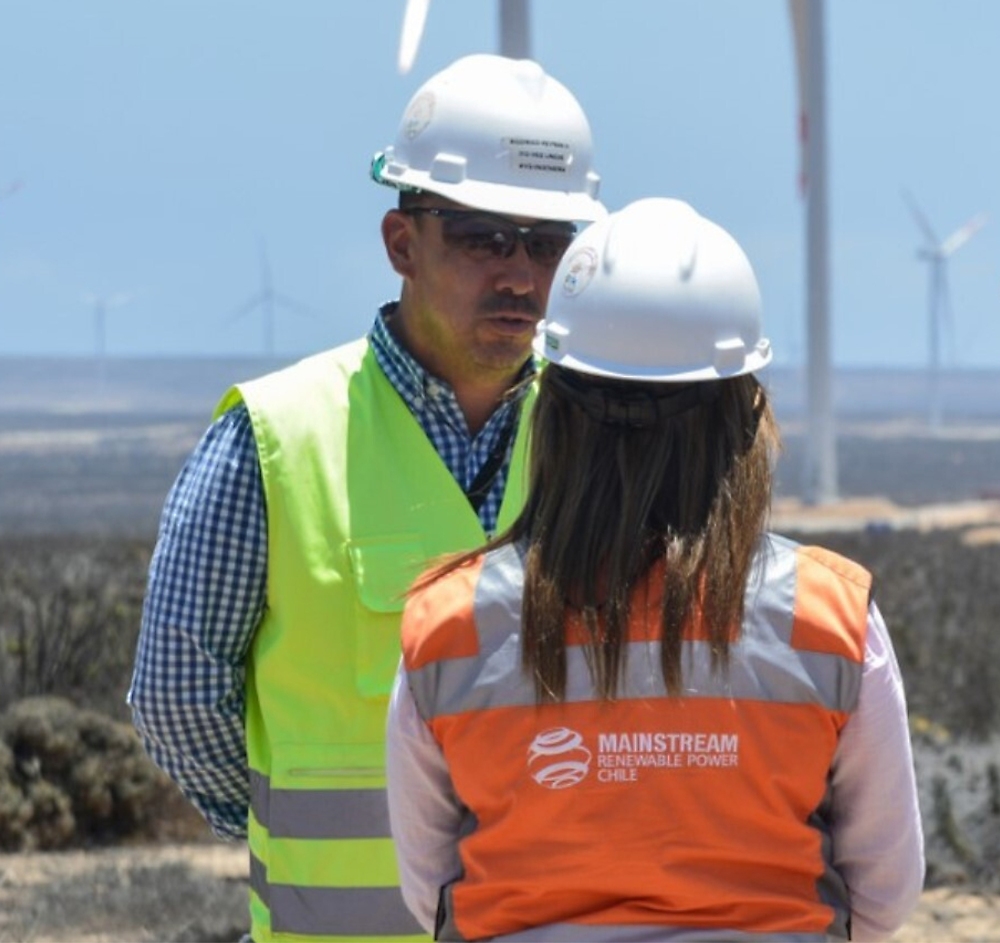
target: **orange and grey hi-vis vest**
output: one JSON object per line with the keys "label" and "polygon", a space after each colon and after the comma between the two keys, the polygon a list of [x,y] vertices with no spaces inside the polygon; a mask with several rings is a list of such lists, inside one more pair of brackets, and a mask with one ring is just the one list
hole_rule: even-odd
{"label": "orange and grey hi-vis vest", "polygon": [[[268,541],[267,607],[247,658],[246,725],[251,798],[249,822],[251,935],[254,941],[415,940],[427,938],[402,901],[385,796],[385,715],[400,653],[399,622],[407,587],[419,571],[440,555],[477,546],[486,540],[476,512],[379,366],[366,342],[360,341],[311,358],[231,391],[218,408],[224,410],[242,398],[251,416],[266,500]],[[499,520],[505,527],[521,509],[526,428],[522,416]]]}
{"label": "orange and grey hi-vis vest", "polygon": [[683,694],[667,697],[660,669],[655,575],[637,594],[620,694],[612,703],[596,699],[582,647],[569,636],[566,702],[537,706],[532,682],[522,669],[519,636],[524,564],[516,546],[505,546],[438,581],[411,599],[403,619],[404,662],[417,707],[444,752],[457,795],[468,810],[458,846],[463,874],[440,894],[439,939],[626,940],[848,940],[850,892],[831,864],[828,776],[840,732],[858,703],[863,668],[871,578],[865,569],[833,553],[769,536],[763,544],[747,591],[744,623],[727,671],[713,672],[708,644],[695,626],[683,643]]}

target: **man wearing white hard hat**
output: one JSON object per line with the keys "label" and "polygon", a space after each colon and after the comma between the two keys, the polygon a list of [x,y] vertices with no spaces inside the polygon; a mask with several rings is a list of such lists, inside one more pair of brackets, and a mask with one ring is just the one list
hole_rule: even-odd
{"label": "man wearing white hard hat", "polygon": [[382,233],[389,262],[403,280],[400,299],[381,308],[367,337],[230,390],[167,500],[150,574],[130,703],[146,747],[222,837],[249,839],[252,940],[422,939],[400,896],[386,806],[384,768],[384,714],[399,654],[399,620],[406,587],[428,562],[443,553],[472,548],[512,521],[521,508],[531,344],[558,263],[579,222],[603,217],[587,119],[573,96],[535,63],[479,54],[463,58],[430,79],[410,100],[392,145],[374,157],[371,176],[399,192],[398,205],[384,214]]}
{"label": "man wearing white hard hat", "polygon": [[506,533],[428,573],[414,588],[402,620],[403,659],[390,705],[387,761],[390,810],[405,900],[434,939],[594,943],[727,940],[810,941],[889,939],[919,900],[924,874],[923,842],[902,682],[888,633],[871,595],[871,575],[859,565],[824,548],[803,546],[765,530],[778,434],[766,391],[754,375],[772,359],[761,325],[761,301],[750,261],[730,234],[678,200],[647,198],[593,224],[576,238],[558,267],[537,350],[546,360],[532,414],[529,482],[525,508]]}

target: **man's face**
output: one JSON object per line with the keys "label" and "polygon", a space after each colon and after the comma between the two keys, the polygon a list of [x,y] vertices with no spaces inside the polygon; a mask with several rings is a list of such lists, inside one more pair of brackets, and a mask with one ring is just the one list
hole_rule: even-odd
{"label": "man's face", "polygon": [[[387,219],[397,217],[392,226],[405,228],[408,255],[406,269],[396,266],[405,279],[401,332],[407,347],[430,372],[452,383],[494,382],[511,378],[528,358],[537,323],[543,316],[557,262],[572,236],[572,225],[484,213],[430,195],[415,208],[388,213]],[[516,227],[534,227],[520,238]]]}

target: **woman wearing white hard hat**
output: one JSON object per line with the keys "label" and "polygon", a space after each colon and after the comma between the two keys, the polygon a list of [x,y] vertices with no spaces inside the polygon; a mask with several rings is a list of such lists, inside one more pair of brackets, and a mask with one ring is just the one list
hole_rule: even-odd
{"label": "woman wearing white hard hat", "polygon": [[802,546],[765,531],[778,435],[765,390],[754,375],[772,356],[761,333],[759,292],[751,266],[732,236],[679,201],[649,198],[595,223],[576,238],[560,264],[535,350],[546,360],[533,416],[529,492],[525,509],[507,533],[421,579],[409,600],[403,622],[403,658],[389,713],[389,800],[404,895],[415,916],[440,939],[599,941],[885,939],[900,927],[916,904],[923,882],[922,838],[902,685],[888,634],[870,594],[871,577],[861,566],[822,548]]}

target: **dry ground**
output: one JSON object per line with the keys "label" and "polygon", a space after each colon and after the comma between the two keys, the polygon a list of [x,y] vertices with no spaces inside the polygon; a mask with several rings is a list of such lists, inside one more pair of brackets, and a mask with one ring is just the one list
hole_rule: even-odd
{"label": "dry ground", "polygon": [[[201,842],[197,843],[42,854],[0,855],[0,941],[31,943],[109,943],[113,941],[235,941],[246,928],[247,859],[244,846]],[[942,887],[926,891],[914,916],[892,939],[917,943],[968,943],[1000,940],[1000,897],[970,892],[960,887]]]}

